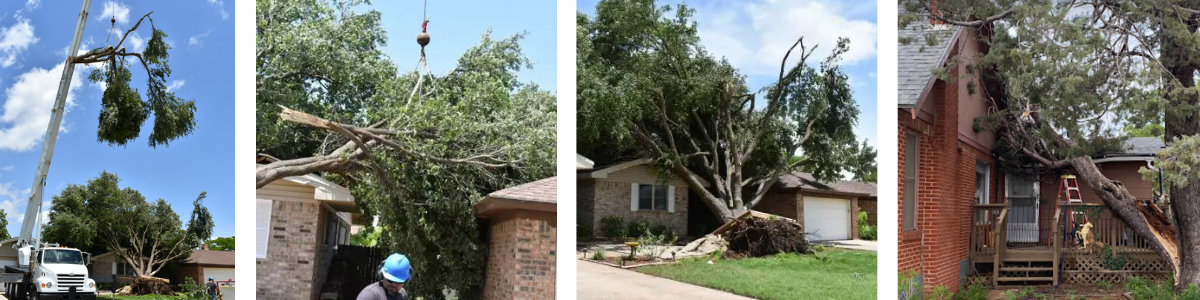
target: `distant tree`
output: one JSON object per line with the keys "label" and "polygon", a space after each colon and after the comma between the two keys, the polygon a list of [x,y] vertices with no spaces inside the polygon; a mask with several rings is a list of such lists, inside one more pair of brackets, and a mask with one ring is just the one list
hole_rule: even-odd
{"label": "distant tree", "polygon": [[369,247],[373,247],[377,245],[381,234],[385,229],[380,226],[373,226],[361,228],[359,232],[351,235],[350,240],[351,244],[353,245]]}
{"label": "distant tree", "polygon": [[153,276],[172,260],[188,255],[210,237],[213,226],[211,215],[201,202],[207,194],[203,191],[192,204],[192,213],[186,226],[163,198],[149,203],[138,191],[128,187],[120,189],[117,175],[103,171],[99,176],[90,179],[86,185],[70,184],[52,199],[49,221],[43,230],[42,235],[45,241],[78,248],[94,253],[109,252],[117,256],[120,262],[128,263],[137,276]]}
{"label": "distant tree", "polygon": [[4,210],[0,209],[0,240],[5,240],[11,238],[11,237],[7,229],[8,223],[9,225],[7,218],[7,214]]}
{"label": "distant tree", "polygon": [[233,236],[229,237],[221,237],[211,240],[207,242],[209,250],[220,251],[235,251],[235,240]]}

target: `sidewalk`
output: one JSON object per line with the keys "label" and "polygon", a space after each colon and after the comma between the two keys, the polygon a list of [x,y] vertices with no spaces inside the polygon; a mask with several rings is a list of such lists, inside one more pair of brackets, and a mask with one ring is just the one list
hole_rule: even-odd
{"label": "sidewalk", "polygon": [[619,300],[636,299],[689,300],[707,299],[716,300],[752,300],[752,298],[743,297],[721,291],[688,284],[617,268],[602,265],[577,259],[577,299],[584,300]]}

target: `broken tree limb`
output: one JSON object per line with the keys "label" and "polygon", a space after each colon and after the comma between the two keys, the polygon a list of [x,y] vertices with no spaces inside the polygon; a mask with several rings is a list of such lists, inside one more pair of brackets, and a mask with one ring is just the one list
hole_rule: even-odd
{"label": "broken tree limb", "polygon": [[302,158],[282,160],[256,167],[256,188],[260,188],[273,181],[287,177],[327,171],[348,171],[360,166],[370,170],[384,182],[389,177],[381,170],[377,168],[380,162],[375,154],[405,156],[411,158],[423,159],[444,164],[459,164],[488,169],[493,169],[514,166],[520,160],[505,160],[497,156],[504,149],[483,153],[479,153],[461,158],[446,158],[412,149],[390,138],[403,135],[408,135],[426,139],[438,137],[437,133],[426,130],[395,130],[375,127],[385,123],[380,121],[371,127],[362,127],[330,121],[313,115],[281,106],[282,110],[280,116],[282,120],[329,131],[349,141],[330,153]]}

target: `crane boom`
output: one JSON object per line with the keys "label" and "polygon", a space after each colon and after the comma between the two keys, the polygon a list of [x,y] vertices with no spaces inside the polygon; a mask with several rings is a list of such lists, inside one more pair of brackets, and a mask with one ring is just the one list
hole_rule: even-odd
{"label": "crane boom", "polygon": [[29,245],[40,248],[33,235],[38,224],[42,203],[44,187],[59,129],[64,112],[64,107],[74,69],[72,58],[78,51],[81,38],[86,23],[91,0],[84,0],[71,43],[68,49],[66,61],[64,62],[62,78],[60,80],[50,122],[44,138],[42,150],[39,160],[23,222],[21,232],[13,248],[19,248]]}

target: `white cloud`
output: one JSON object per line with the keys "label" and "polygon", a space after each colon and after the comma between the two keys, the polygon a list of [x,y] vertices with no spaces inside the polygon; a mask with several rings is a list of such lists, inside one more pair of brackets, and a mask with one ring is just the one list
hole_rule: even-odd
{"label": "white cloud", "polygon": [[188,45],[190,49],[193,46],[203,47],[204,40],[206,39],[209,34],[209,31],[204,32],[206,33],[195,35],[189,38],[189,39]]}
{"label": "white cloud", "polygon": [[20,54],[31,45],[37,42],[38,38],[34,34],[34,28],[28,19],[18,19],[18,23],[6,28],[0,30],[0,66],[4,67],[8,67],[13,65]]}
{"label": "white cloud", "polygon": [[218,12],[221,16],[223,20],[228,18],[228,13],[224,10],[223,1],[219,0],[208,0],[208,3],[214,7]]}
{"label": "white cloud", "polygon": [[101,13],[96,15],[96,20],[108,22],[112,20],[115,17],[117,24],[127,24],[129,21],[129,14],[130,10],[128,6],[122,3],[118,3],[114,1],[109,1],[104,4],[104,7]]}
{"label": "white cloud", "polygon": [[[61,79],[63,64],[61,63],[50,69],[43,69],[35,67],[25,73],[18,76],[16,82],[5,90],[5,99],[0,111],[0,150],[27,151],[34,147],[44,136],[46,127],[50,120],[52,107],[56,94],[59,79]],[[77,71],[72,75],[71,90],[67,96],[65,107],[68,114],[76,104],[74,100],[75,94],[82,82],[81,74],[87,72]]]}
{"label": "white cloud", "polygon": [[25,7],[19,10],[15,13],[15,17],[19,19],[22,19],[23,14],[29,12],[30,12],[40,6],[40,0],[28,0],[26,3]]}
{"label": "white cloud", "polygon": [[5,172],[13,170],[15,166],[11,165],[1,168],[0,169],[0,170],[7,171]]}
{"label": "white cloud", "polygon": [[697,13],[698,33],[705,48],[717,56],[726,57],[735,66],[750,74],[774,74],[778,72],[779,64],[787,50],[799,37],[803,36],[805,45],[811,48],[819,44],[816,52],[810,57],[809,62],[815,64],[824,59],[836,45],[838,37],[850,38],[850,50],[843,55],[843,63],[849,65],[875,57],[878,25],[870,21],[847,16],[860,15],[854,4],[845,4],[839,1],[811,0],[790,1],[778,0],[758,0],[760,1],[730,3],[723,7],[700,7]]}
{"label": "white cloud", "polygon": [[183,87],[185,84],[185,80],[174,80],[166,86],[166,91],[170,92],[179,88]]}

